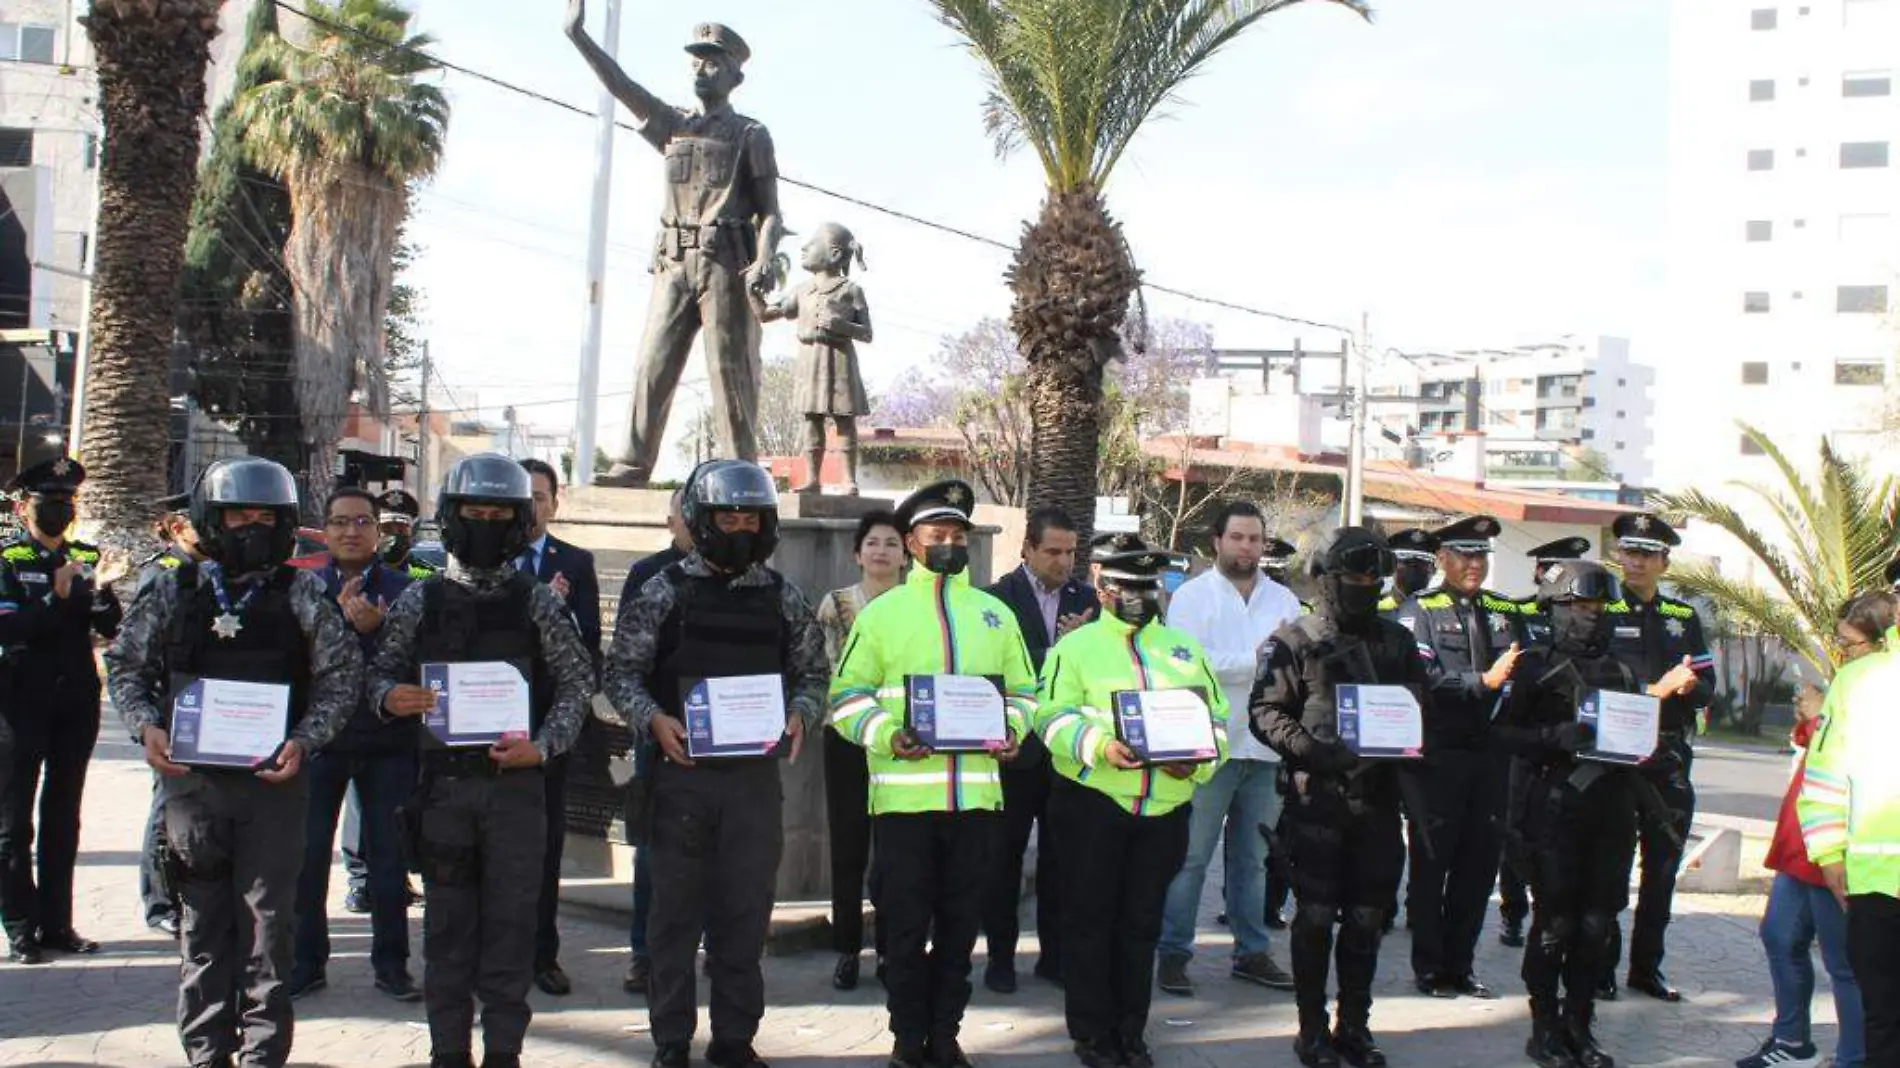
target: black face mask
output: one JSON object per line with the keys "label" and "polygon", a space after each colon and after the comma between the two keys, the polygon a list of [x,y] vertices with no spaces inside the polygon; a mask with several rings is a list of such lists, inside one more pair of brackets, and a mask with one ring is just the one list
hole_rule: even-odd
{"label": "black face mask", "polygon": [[701,555],[710,565],[724,572],[739,572],[749,567],[756,561],[760,537],[758,533],[750,531],[723,532],[715,529],[701,549]]}
{"label": "black face mask", "polygon": [[1608,649],[1609,630],[1607,617],[1600,607],[1583,607],[1573,603],[1557,603],[1551,607],[1552,640],[1558,650],[1573,654],[1600,655]]}
{"label": "black face mask", "polygon": [[514,519],[500,519],[482,520],[462,518],[460,522],[461,532],[456,554],[459,561],[467,567],[479,570],[487,570],[501,567],[520,551],[519,528]]}
{"label": "black face mask", "polygon": [[412,547],[410,537],[405,534],[388,534],[381,538],[377,547],[377,554],[384,564],[391,566],[399,565],[406,560]]}
{"label": "black face mask", "polygon": [[1326,575],[1321,580],[1321,593],[1328,614],[1341,628],[1350,630],[1362,627],[1374,620],[1381,593],[1378,584],[1357,585],[1345,583],[1339,575]]}
{"label": "black face mask", "polygon": [[969,562],[969,550],[967,545],[949,544],[937,544],[926,548],[922,564],[929,571],[946,577],[959,575],[967,569]]}
{"label": "black face mask", "polygon": [[74,504],[70,499],[60,498],[46,498],[37,500],[33,504],[33,516],[34,524],[39,532],[47,536],[56,538],[62,535],[72,524],[77,513]]}
{"label": "black face mask", "polygon": [[1395,571],[1394,586],[1403,596],[1409,596],[1426,588],[1433,574],[1433,564],[1422,563],[1400,563]]}
{"label": "black face mask", "polygon": [[1139,629],[1160,616],[1160,594],[1158,590],[1144,589],[1116,588],[1110,609],[1117,619]]}
{"label": "black face mask", "polygon": [[260,523],[252,523],[223,532],[221,536],[220,564],[226,573],[236,576],[248,575],[269,570],[283,562],[278,550],[280,540],[274,527]]}

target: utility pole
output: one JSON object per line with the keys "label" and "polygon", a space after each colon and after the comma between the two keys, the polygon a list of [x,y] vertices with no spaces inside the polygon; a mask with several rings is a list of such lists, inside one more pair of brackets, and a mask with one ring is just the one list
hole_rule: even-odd
{"label": "utility pole", "polygon": [[[574,457],[571,483],[584,487],[593,481],[604,297],[604,280],[617,100],[609,88],[602,86],[597,107],[595,163],[587,254],[587,290],[574,431]],[[597,42],[610,58],[616,56],[622,0],[606,0],[604,30]]]}
{"label": "utility pole", "polygon": [[[73,369],[73,388],[66,449],[66,455],[74,459],[81,459],[88,367],[92,342],[93,308],[93,280],[96,264],[102,161],[95,157],[89,191],[90,238],[85,242],[84,262],[79,266],[83,276],[81,295],[81,320]],[[94,135],[98,138],[96,151],[103,152],[103,126],[96,126]],[[166,350],[168,376],[171,348]]]}
{"label": "utility pole", "polygon": [[1369,404],[1368,385],[1368,367],[1371,341],[1369,312],[1362,314],[1361,333],[1354,346],[1356,354],[1353,360],[1351,396],[1351,416],[1347,474],[1344,499],[1342,506],[1344,526],[1362,525],[1364,517],[1364,486],[1366,454],[1366,429]]}
{"label": "utility pole", "polygon": [[428,395],[432,366],[429,342],[425,339],[422,343],[418,408],[417,498],[420,506],[426,508],[426,501],[429,496],[430,414]]}

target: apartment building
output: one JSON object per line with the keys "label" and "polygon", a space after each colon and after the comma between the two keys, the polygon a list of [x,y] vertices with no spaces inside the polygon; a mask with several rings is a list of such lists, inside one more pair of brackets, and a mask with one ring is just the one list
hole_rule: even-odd
{"label": "apartment building", "polygon": [[0,328],[76,329],[82,317],[83,285],[79,277],[86,262],[92,227],[92,177],[99,151],[90,48],[74,18],[70,0],[11,0],[0,9]]}
{"label": "apartment building", "polygon": [[1900,271],[1900,104],[1900,0],[1674,0],[1671,50],[1670,277],[1665,325],[1670,359],[1660,368],[1659,477],[1663,485],[1680,486],[1715,472],[1752,477],[1766,473],[1757,448],[1736,429],[1737,419],[1761,427],[1799,461],[1812,456],[1823,435],[1842,449],[1891,459],[1895,450],[1883,446],[1882,423],[1893,393],[1900,326],[1893,315]]}

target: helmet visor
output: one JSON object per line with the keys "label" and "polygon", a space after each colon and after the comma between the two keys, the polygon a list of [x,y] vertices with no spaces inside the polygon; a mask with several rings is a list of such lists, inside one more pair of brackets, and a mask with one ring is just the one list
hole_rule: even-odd
{"label": "helmet visor", "polygon": [[704,469],[694,479],[693,492],[698,503],[703,507],[711,509],[776,509],[778,504],[775,486],[768,472],[754,464],[728,461]]}
{"label": "helmet visor", "polygon": [[460,498],[514,502],[527,502],[533,499],[533,487],[530,475],[517,461],[499,454],[481,454],[460,460],[450,471],[442,489],[443,496]]}
{"label": "helmet visor", "polygon": [[1329,571],[1334,573],[1367,575],[1376,578],[1385,578],[1393,572],[1395,565],[1393,554],[1383,545],[1368,540],[1336,546],[1329,555]]}
{"label": "helmet visor", "polygon": [[296,508],[299,494],[294,479],[284,467],[271,461],[253,458],[247,458],[215,464],[206,471],[199,489],[202,499],[209,504],[221,506],[285,507]]}
{"label": "helmet visor", "polygon": [[1561,596],[1561,600],[1576,600],[1611,602],[1621,599],[1620,586],[1615,576],[1605,569],[1589,569],[1573,576],[1568,584],[1568,588]]}

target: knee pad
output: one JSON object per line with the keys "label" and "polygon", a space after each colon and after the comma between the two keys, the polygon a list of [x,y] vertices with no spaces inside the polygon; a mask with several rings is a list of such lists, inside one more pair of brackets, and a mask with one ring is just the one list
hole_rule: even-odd
{"label": "knee pad", "polygon": [[1602,912],[1585,912],[1581,918],[1579,926],[1579,936],[1582,943],[1594,952],[1607,953],[1617,930],[1614,915]]}
{"label": "knee pad", "polygon": [[1535,943],[1542,952],[1562,952],[1570,941],[1577,928],[1576,920],[1569,913],[1550,916],[1538,916],[1539,936]]}
{"label": "knee pad", "polygon": [[1352,948],[1363,950],[1376,950],[1382,936],[1387,911],[1384,907],[1356,906],[1344,910],[1340,941]]}
{"label": "knee pad", "polygon": [[1296,908],[1292,922],[1293,926],[1311,929],[1327,930],[1334,924],[1339,911],[1336,905],[1329,903],[1299,902]]}

